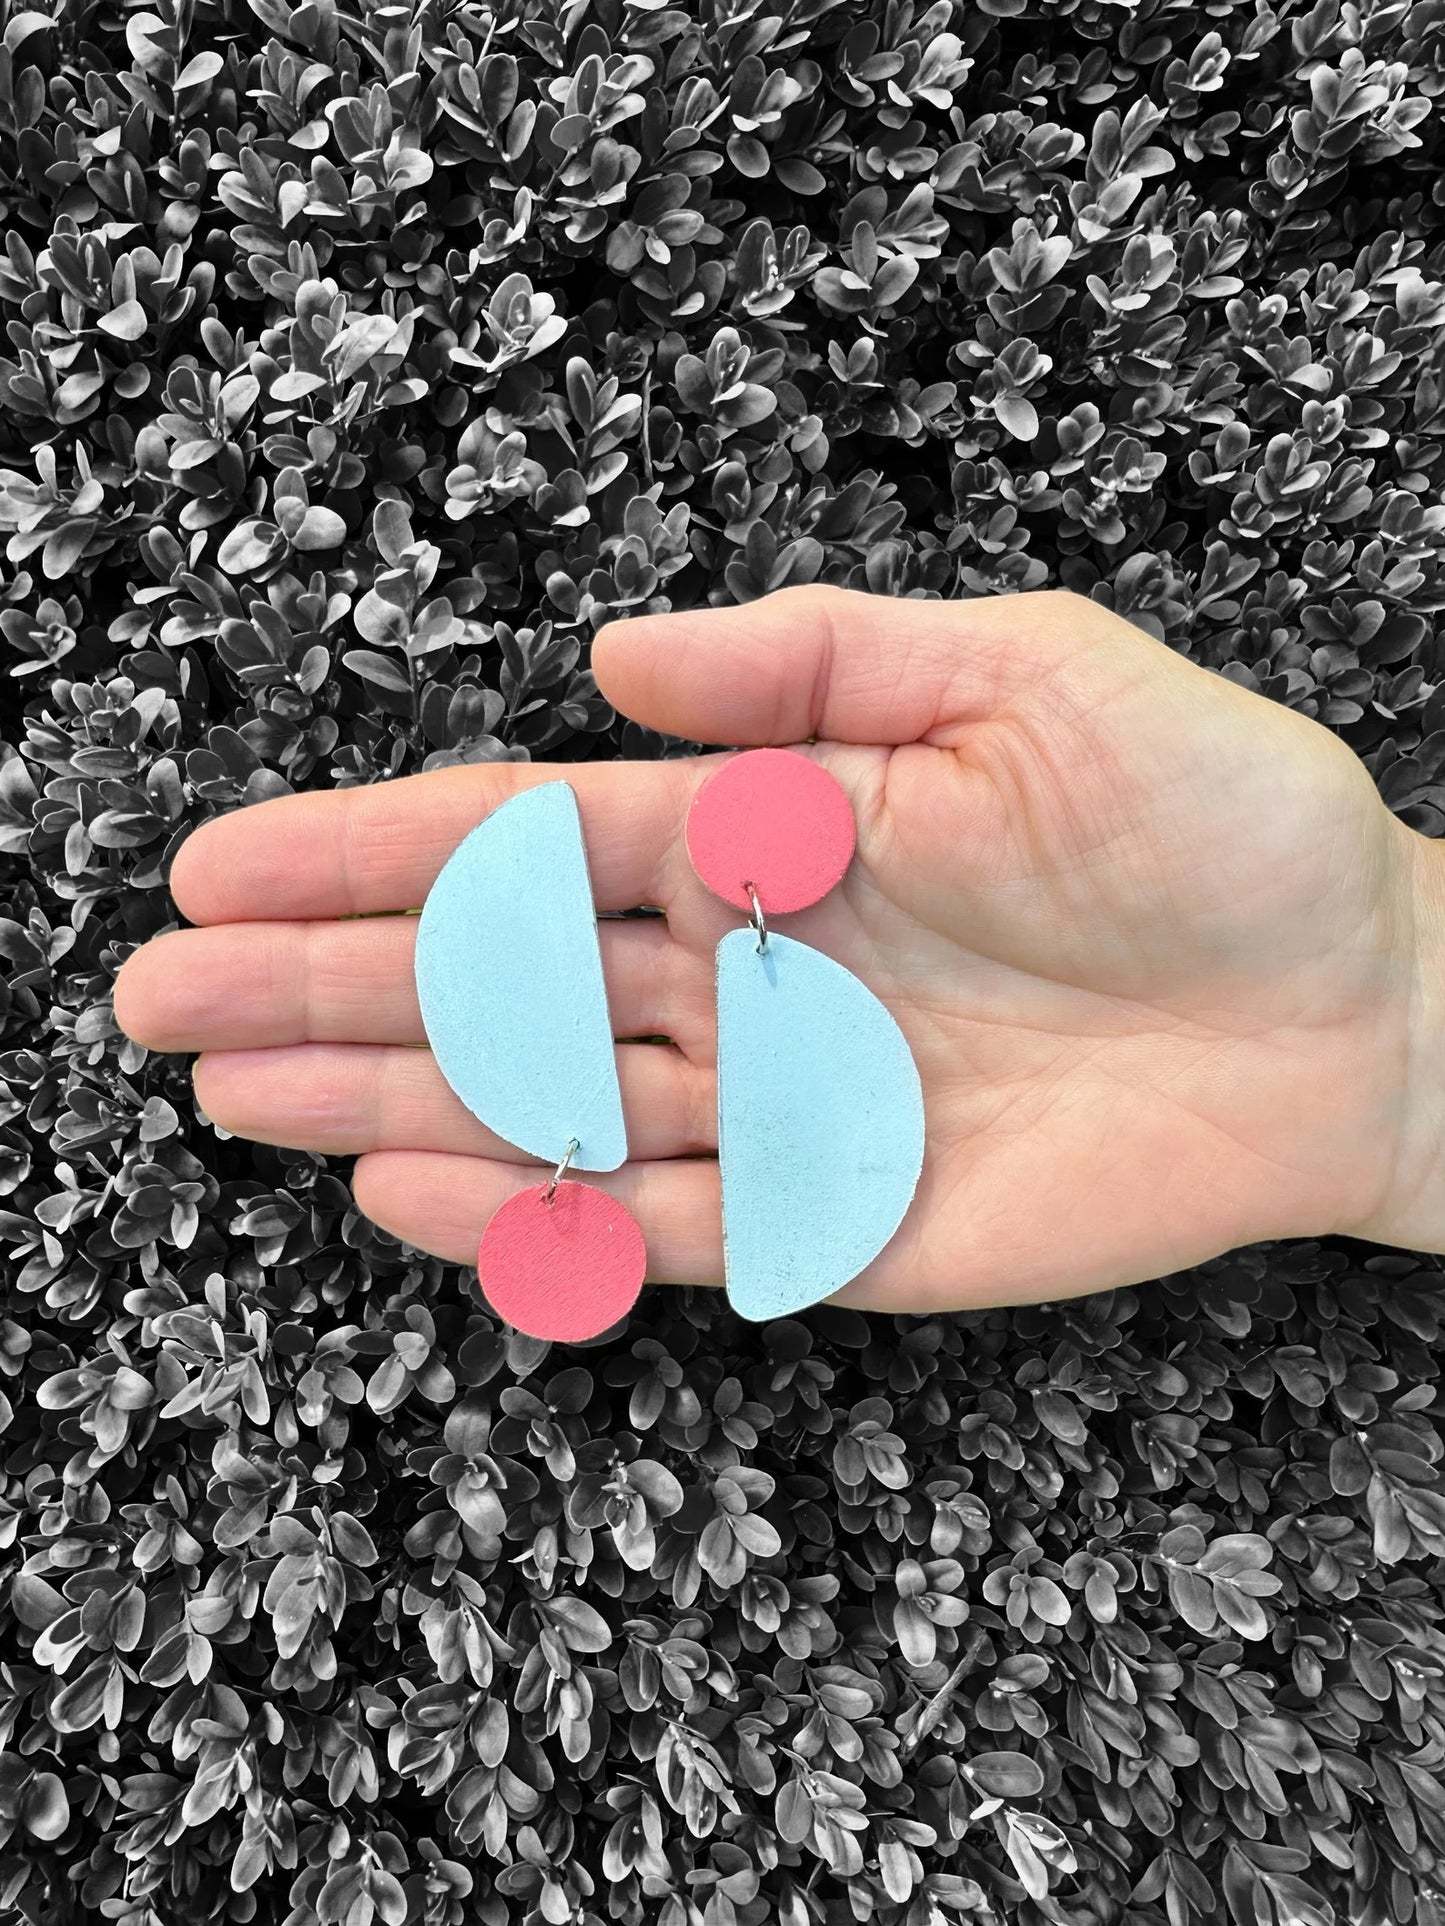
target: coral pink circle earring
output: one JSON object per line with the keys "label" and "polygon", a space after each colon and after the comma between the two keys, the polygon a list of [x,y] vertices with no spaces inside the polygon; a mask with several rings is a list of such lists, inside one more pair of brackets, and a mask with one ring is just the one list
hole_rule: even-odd
{"label": "coral pink circle earring", "polygon": [[771,918],[816,904],[844,877],[854,853],[854,818],[845,794],[822,765],[794,751],[767,749],[738,754],[700,788],[689,812],[686,840],[693,866],[714,895],[751,914],[751,926],[726,934],[717,949],[718,1133],[727,1291],[734,1308],[753,1320],[789,1315],[825,1299],[864,1270],[891,1240],[912,1201],[924,1160],[924,1114],[920,1079],[907,1042],[889,1010],[853,973],[818,950],[772,929]]}
{"label": "coral pink circle earring", "polygon": [[503,1140],[554,1167],[549,1180],[517,1191],[494,1212],[479,1240],[478,1277],[483,1295],[500,1316],[531,1336],[576,1343],[609,1329],[633,1307],[645,1278],[646,1256],[642,1231],[624,1205],[601,1188],[570,1179],[571,1170],[614,1171],[626,1161],[627,1143],[591,886],[575,793],[564,781],[526,788],[494,810],[453,852],[428,893],[417,930],[415,976],[424,1028],[440,1072],[467,1109]]}
{"label": "coral pink circle earring", "polygon": [[843,879],[855,851],[855,827],[852,809],[838,782],[819,764],[793,751],[765,749],[739,754],[702,785],[695,796],[687,818],[686,845],[693,868],[714,894],[744,912],[751,912],[753,891],[769,915],[799,911],[821,900]]}

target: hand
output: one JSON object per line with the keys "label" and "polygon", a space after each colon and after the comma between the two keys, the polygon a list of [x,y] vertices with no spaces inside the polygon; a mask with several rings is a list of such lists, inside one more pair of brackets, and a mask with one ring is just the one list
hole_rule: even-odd
{"label": "hand", "polygon": [[[1445,1251],[1445,1101],[1439,1064],[1445,1016],[1445,892],[1440,850],[1389,814],[1357,758],[1324,728],[1202,669],[1087,601],[1052,593],[948,604],[796,589],[739,609],[632,619],[600,632],[593,661],[602,690],[629,716],[681,737],[750,745],[807,742],[844,785],[858,815],[858,857],[839,891],[781,926],[849,966],[889,1005],[914,1049],[925,1088],[928,1145],[922,1183],[903,1228],[843,1298],[862,1307],[914,1311],[1053,1298],[1146,1280],[1257,1239],[1339,1233]],[[267,802],[204,826],[176,856],[174,898],[197,929],[163,935],[129,958],[116,984],[117,1019],[134,1038],[161,1051],[197,1051],[197,1101],[225,1129],[271,1143],[357,1157],[353,1189],[363,1212],[410,1244],[468,1265],[490,1213],[538,1172],[461,1108],[425,1051],[411,973],[415,918],[377,913],[416,909],[452,847],[490,808],[558,768],[500,763]],[[599,909],[659,906],[667,920],[603,921],[601,941],[615,1027],[618,1054],[633,1162],[605,1182],[640,1218],[656,1280],[715,1284],[723,1277],[715,1125],[713,950],[738,919],[692,875],[681,835],[689,797],[714,764],[705,760],[567,765],[581,807]]]}

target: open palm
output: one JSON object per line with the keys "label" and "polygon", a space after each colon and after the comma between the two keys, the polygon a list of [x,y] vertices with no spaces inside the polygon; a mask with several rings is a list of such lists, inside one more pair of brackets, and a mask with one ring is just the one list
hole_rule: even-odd
{"label": "open palm", "polygon": [[[745,609],[639,619],[603,631],[593,661],[604,690],[628,715],[682,737],[749,744],[809,742],[851,795],[859,852],[845,883],[820,905],[777,925],[838,958],[887,1002],[911,1043],[923,1080],[929,1146],[917,1198],[895,1239],[844,1296],[860,1306],[915,1310],[1045,1298],[1140,1281],[1254,1239],[1340,1230],[1406,1242],[1419,1229],[1438,1121],[1418,1099],[1416,873],[1425,841],[1388,814],[1359,762],[1324,729],[1206,672],[1088,602],[1052,594],[959,604],[889,601],[837,591],[788,591]],[[709,758],[651,763],[479,766],[263,804],[205,827],[177,855],[172,889],[195,929],[161,936],[128,960],[116,987],[118,1021],[152,1048],[201,1052],[195,1082],[204,1112],[237,1135],[357,1158],[353,1187],[363,1212],[414,1246],[469,1264],[491,1212],[538,1171],[478,1123],[450,1093],[425,1047],[412,978],[413,911],[461,836],[518,787],[564,775],[577,789],[599,911],[655,906],[663,918],[603,920],[602,951],[616,1036],[632,1160],[605,1179],[642,1222],[655,1280],[718,1283],[722,1275],[714,1077],[713,949],[741,918],[711,897],[689,867],[681,832],[690,795],[715,765]]]}

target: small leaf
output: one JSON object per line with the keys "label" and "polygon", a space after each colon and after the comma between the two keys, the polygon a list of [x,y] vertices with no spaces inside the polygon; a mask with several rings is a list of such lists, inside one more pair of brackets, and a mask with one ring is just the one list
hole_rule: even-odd
{"label": "small leaf", "polygon": [[177,93],[212,79],[223,70],[224,62],[220,54],[213,50],[206,50],[193,56],[178,76],[174,87]]}
{"label": "small leaf", "polygon": [[148,324],[146,311],[138,300],[131,299],[98,317],[98,326],[115,338],[126,341],[138,340],[145,334]]}
{"label": "small leaf", "polygon": [[1045,1774],[1033,1759],[1016,1752],[995,1751],[974,1755],[965,1762],[964,1767],[968,1777],[979,1790],[989,1795],[1009,1800],[1025,1799],[1037,1796],[1045,1782]]}
{"label": "small leaf", "polygon": [[406,548],[411,545],[413,538],[410,518],[404,505],[392,498],[378,503],[373,518],[373,532],[379,554],[390,569],[397,567]]}
{"label": "small leaf", "polygon": [[1039,418],[1033,403],[1019,394],[1006,394],[993,401],[994,413],[1001,424],[1016,440],[1031,441],[1039,434]]}
{"label": "small leaf", "polygon": [[93,519],[83,518],[67,522],[50,535],[45,544],[42,556],[42,568],[47,579],[58,580],[70,575],[76,568],[99,524]]}
{"label": "small leaf", "polygon": [[34,10],[26,10],[15,14],[8,21],[4,30],[3,43],[5,50],[13,53],[25,39],[37,32],[55,30],[57,23],[51,16]]}
{"label": "small leaf", "polygon": [[354,615],[356,628],[365,640],[381,645],[399,645],[405,642],[410,629],[409,611],[372,588],[357,604]]}
{"label": "small leaf", "polygon": [[346,539],[346,525],[342,517],[334,511],[318,504],[306,508],[303,519],[291,538],[293,547],[302,551],[313,551],[334,549]]}
{"label": "small leaf", "polygon": [[341,658],[343,664],[364,680],[397,694],[410,695],[412,691],[405,670],[392,660],[372,650],[357,649],[344,652]]}
{"label": "small leaf", "polygon": [[45,1580],[35,1575],[20,1572],[11,1580],[8,1596],[11,1607],[19,1621],[32,1630],[41,1631],[53,1624],[68,1609],[65,1597]]}
{"label": "small leaf", "polygon": [[333,379],[343,383],[349,381],[372,359],[381,351],[397,332],[398,324],[394,318],[382,313],[362,317],[348,325],[329,345],[325,352],[325,359],[332,364]]}
{"label": "small leaf", "polygon": [[273,525],[258,518],[250,518],[241,522],[227,534],[221,543],[217,558],[221,568],[231,575],[249,574],[263,567],[270,561],[280,545],[281,539]]}
{"label": "small leaf", "polygon": [[33,1837],[48,1842],[58,1839],[66,1830],[70,1817],[70,1806],[64,1785],[57,1775],[48,1771],[39,1771],[32,1776],[21,1798],[21,1820]]}

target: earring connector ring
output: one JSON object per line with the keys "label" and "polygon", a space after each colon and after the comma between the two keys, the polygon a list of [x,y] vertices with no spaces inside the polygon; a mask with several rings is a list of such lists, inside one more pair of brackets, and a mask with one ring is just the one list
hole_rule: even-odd
{"label": "earring connector ring", "polygon": [[768,941],[768,929],[756,889],[751,882],[745,882],[744,888],[751,902],[751,923],[758,937],[757,951],[760,955],[766,952]]}
{"label": "earring connector ring", "polygon": [[563,1155],[547,1185],[544,1192],[544,1202],[550,1207],[557,1189],[567,1172],[580,1147],[579,1140],[574,1137],[569,1140]]}

